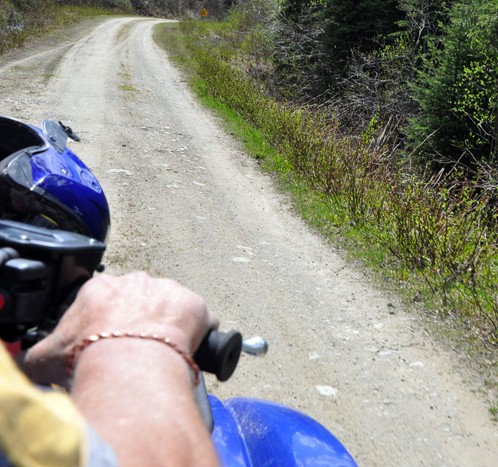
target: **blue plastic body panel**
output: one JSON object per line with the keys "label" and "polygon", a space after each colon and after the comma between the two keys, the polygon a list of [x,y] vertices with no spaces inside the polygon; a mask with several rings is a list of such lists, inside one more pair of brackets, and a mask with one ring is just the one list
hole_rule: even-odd
{"label": "blue plastic body panel", "polygon": [[266,401],[244,398],[235,398],[222,402],[210,394],[210,401],[214,422],[212,437],[222,464],[226,466],[239,466],[268,467],[272,466],[299,467],[305,466],[328,467],[336,466],[347,467],[356,466],[355,461],[343,445],[323,426],[308,416],[285,406]]}
{"label": "blue plastic body panel", "polygon": [[45,134],[38,128],[32,127],[47,143],[47,147],[42,151],[34,153],[30,159],[33,187],[36,191],[42,190],[51,195],[81,218],[89,228],[93,237],[102,240],[106,235],[110,220],[108,203],[102,188],[97,179],[84,163],[67,147],[61,152],[51,145]]}

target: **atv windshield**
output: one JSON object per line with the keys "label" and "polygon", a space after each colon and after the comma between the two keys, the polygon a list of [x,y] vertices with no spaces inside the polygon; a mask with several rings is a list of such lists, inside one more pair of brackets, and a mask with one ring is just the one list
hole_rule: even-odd
{"label": "atv windshield", "polygon": [[43,120],[42,127],[43,131],[48,138],[51,144],[55,147],[58,152],[63,153],[68,137],[67,133],[60,123],[54,120]]}

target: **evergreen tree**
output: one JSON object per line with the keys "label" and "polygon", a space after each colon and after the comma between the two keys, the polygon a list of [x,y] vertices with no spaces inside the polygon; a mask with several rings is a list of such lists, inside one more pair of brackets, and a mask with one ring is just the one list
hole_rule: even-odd
{"label": "evergreen tree", "polygon": [[394,33],[400,31],[399,21],[403,18],[403,13],[398,7],[398,0],[327,0],[324,15],[327,25],[325,32],[325,45],[329,65],[336,75],[344,73],[347,67],[348,61],[353,51],[364,53],[371,52],[379,46],[379,39],[384,40]]}
{"label": "evergreen tree", "polygon": [[304,89],[305,98],[312,98],[318,95],[330,95],[329,91],[338,92],[337,81],[342,79],[346,72],[348,63],[353,53],[368,53],[383,45],[391,34],[400,30],[398,23],[403,17],[403,13],[398,7],[398,0],[284,0],[281,5],[281,20],[276,33],[274,60],[278,82],[295,94],[296,88]]}
{"label": "evergreen tree", "polygon": [[428,44],[431,40],[434,48],[443,34],[443,27],[449,23],[449,10],[454,0],[441,1],[433,0],[399,0],[399,8],[404,12],[404,17],[399,24],[403,27],[404,33],[408,39],[412,54],[414,67],[418,64],[417,58],[428,53]]}
{"label": "evergreen tree", "polygon": [[484,0],[469,0],[456,3],[451,10],[449,24],[443,28],[445,33],[440,42],[431,46],[415,90],[415,97],[420,107],[420,115],[409,125],[408,132],[411,141],[410,145],[421,160],[437,166],[458,161],[472,165],[477,161],[485,159],[490,160],[496,158],[498,92],[496,83],[498,78],[498,4]]}
{"label": "evergreen tree", "polygon": [[285,18],[293,22],[298,22],[301,15],[306,6],[310,3],[310,0],[284,0],[282,7],[282,12]]}

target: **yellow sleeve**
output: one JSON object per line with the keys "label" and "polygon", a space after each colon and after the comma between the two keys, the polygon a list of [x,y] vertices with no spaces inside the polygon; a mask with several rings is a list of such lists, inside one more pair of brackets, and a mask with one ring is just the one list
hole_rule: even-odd
{"label": "yellow sleeve", "polygon": [[0,446],[13,464],[28,467],[48,466],[52,467],[83,466],[86,462],[86,456],[85,447],[86,443],[85,422],[68,395],[54,391],[45,392],[38,389],[21,373],[1,343],[0,344]]}

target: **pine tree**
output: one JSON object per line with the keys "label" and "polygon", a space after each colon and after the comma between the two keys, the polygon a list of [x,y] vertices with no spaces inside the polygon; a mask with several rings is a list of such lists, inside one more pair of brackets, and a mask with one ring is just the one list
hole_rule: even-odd
{"label": "pine tree", "polygon": [[474,161],[496,159],[498,90],[496,85],[498,78],[498,4],[484,0],[472,0],[456,3],[451,10],[449,24],[443,28],[445,34],[437,45],[431,46],[415,88],[415,97],[420,107],[420,114],[411,124],[408,129],[411,147],[422,161],[435,165],[446,164],[458,161],[473,165]]}
{"label": "pine tree", "polygon": [[403,17],[403,13],[398,7],[398,0],[327,0],[324,14],[327,24],[325,35],[325,42],[329,65],[336,75],[345,73],[349,59],[353,51],[367,53],[379,47],[379,39],[385,39],[390,35],[400,30],[398,23]]}

